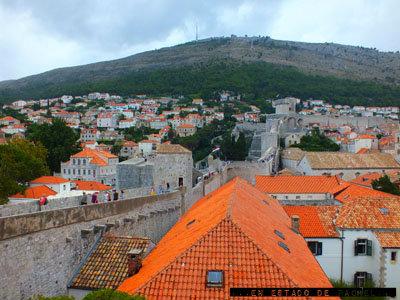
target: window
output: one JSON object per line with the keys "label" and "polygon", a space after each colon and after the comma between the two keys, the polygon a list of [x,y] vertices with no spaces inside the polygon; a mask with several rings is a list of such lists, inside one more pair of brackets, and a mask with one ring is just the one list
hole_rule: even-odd
{"label": "window", "polygon": [[71,170],[69,168],[68,170],[68,174],[70,175],[71,174]]}
{"label": "window", "polygon": [[355,175],[357,177],[358,177],[362,174],[360,172],[356,172]]}
{"label": "window", "polygon": [[74,158],[73,160],[73,164],[74,166],[76,162]]}
{"label": "window", "polygon": [[80,165],[80,159],[77,160],[78,165]]}
{"label": "window", "polygon": [[356,272],[354,276],[354,285],[359,288],[365,286],[367,282],[371,282],[372,280],[372,275],[371,273],[363,272]]}
{"label": "window", "polygon": [[392,251],[391,254],[391,261],[394,262],[397,260],[397,252],[396,251]]}
{"label": "window", "polygon": [[66,169],[63,169],[63,173],[66,174]]}
{"label": "window", "polygon": [[84,176],[85,174],[86,176],[86,170],[84,169],[82,171]]}
{"label": "window", "polygon": [[307,242],[309,248],[313,254],[313,255],[317,256],[318,255],[322,255],[322,242],[314,241],[311,241]]}
{"label": "window", "polygon": [[212,271],[207,271],[207,287],[222,287],[223,285],[223,271],[214,270]]}
{"label": "window", "polygon": [[284,196],[285,199],[288,200],[288,196]]}
{"label": "window", "polygon": [[75,169],[73,169],[73,175],[75,175]]}
{"label": "window", "polygon": [[82,161],[83,165],[86,165],[86,159],[83,159]]}
{"label": "window", "polygon": [[288,246],[284,243],[280,241],[279,240],[278,245],[285,250],[290,253],[290,250]]}
{"label": "window", "polygon": [[181,177],[179,177],[178,182],[178,186],[181,187],[183,186],[183,178]]}
{"label": "window", "polygon": [[82,171],[80,169],[76,170],[78,171],[78,175],[82,174],[81,173],[80,171]]}
{"label": "window", "polygon": [[300,196],[296,196],[296,198],[295,196],[296,200],[300,200]]}
{"label": "window", "polygon": [[354,247],[355,252],[355,256],[365,255],[370,256],[372,255],[372,241],[365,239],[357,239],[355,242],[355,249]]}

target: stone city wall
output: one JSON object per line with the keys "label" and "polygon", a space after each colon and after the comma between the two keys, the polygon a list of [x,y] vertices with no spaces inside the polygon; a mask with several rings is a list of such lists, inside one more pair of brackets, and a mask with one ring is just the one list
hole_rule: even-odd
{"label": "stone city wall", "polygon": [[102,229],[106,228],[117,235],[147,236],[157,243],[168,230],[176,223],[183,211],[184,192],[175,192],[169,194],[159,195],[77,207],[39,212],[29,214],[0,218],[0,279],[0,298],[5,300],[26,299],[36,294],[51,295],[65,294],[68,281],[84,256],[99,236]]}

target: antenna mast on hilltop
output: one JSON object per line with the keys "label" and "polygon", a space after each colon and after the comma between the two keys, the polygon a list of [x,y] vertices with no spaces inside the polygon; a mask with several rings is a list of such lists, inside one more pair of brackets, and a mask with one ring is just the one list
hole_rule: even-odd
{"label": "antenna mast on hilltop", "polygon": [[198,40],[198,25],[196,21],[195,28],[195,37],[196,35],[195,39],[196,37],[196,43]]}

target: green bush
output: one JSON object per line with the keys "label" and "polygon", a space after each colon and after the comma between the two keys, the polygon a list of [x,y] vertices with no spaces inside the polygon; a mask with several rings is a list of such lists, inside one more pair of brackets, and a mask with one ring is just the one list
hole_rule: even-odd
{"label": "green bush", "polygon": [[136,296],[130,295],[126,293],[121,292],[109,289],[102,289],[104,290],[100,290],[94,291],[86,295],[83,299],[84,300],[145,300],[145,298],[141,296]]}

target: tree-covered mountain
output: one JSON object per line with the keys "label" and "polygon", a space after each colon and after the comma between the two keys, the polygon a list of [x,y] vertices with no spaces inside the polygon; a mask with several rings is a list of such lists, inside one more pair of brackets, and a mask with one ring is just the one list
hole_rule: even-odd
{"label": "tree-covered mountain", "polygon": [[215,96],[215,91],[228,90],[244,94],[249,98],[270,97],[289,95],[305,98],[325,98],[337,103],[385,105],[393,104],[398,105],[400,97],[400,53],[382,52],[372,49],[327,43],[319,44],[272,40],[268,37],[232,38],[213,38],[142,53],[120,59],[80,66],[58,69],[20,79],[0,82],[0,101],[4,102],[19,99],[53,97],[65,94],[80,95],[95,91],[104,91],[126,95],[136,94],[167,95],[193,95],[209,98]]}

